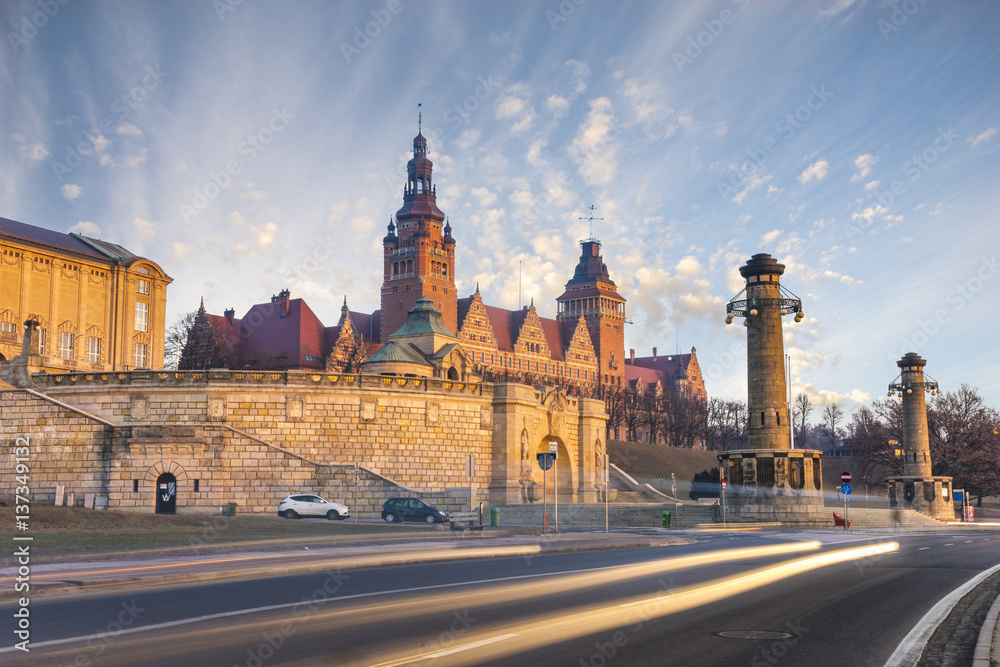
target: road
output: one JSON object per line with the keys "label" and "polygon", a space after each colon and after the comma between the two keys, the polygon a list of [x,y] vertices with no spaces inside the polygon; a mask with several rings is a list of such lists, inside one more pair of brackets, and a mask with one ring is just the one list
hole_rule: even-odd
{"label": "road", "polygon": [[[660,548],[522,556],[455,562],[420,563],[297,575],[126,589],[36,598],[31,601],[31,651],[27,654],[6,647],[0,654],[2,664],[131,665],[388,665],[393,664],[602,665],[883,665],[903,639],[937,601],[972,578],[1000,562],[1000,534],[868,536],[825,531],[717,534],[698,544]],[[9,638],[16,602],[0,605]]]}

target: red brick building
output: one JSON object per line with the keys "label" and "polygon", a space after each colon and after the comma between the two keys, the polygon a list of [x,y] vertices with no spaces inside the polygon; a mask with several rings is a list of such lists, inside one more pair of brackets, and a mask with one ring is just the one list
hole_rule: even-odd
{"label": "red brick building", "polygon": [[408,163],[402,206],[390,220],[383,242],[383,283],[381,287],[381,309],[369,314],[351,311],[345,300],[337,326],[326,327],[302,299],[292,299],[286,289],[266,303],[253,306],[242,319],[235,319],[232,309],[214,319],[226,337],[234,368],[344,370],[352,356],[375,353],[406,321],[407,314],[421,298],[430,299],[449,331],[454,332],[478,373],[489,379],[511,379],[531,384],[556,382],[590,388],[600,384],[637,384],[690,387],[696,394],[704,395],[704,385],[695,354],[624,359],[625,298],[620,295],[600,252],[600,241],[592,237],[581,242],[581,258],[557,302],[555,319],[540,315],[534,303],[519,310],[509,310],[485,304],[478,288],[469,297],[459,298],[455,286],[457,243],[446,215],[437,207],[433,168],[426,140],[420,132],[413,140],[413,157]]}

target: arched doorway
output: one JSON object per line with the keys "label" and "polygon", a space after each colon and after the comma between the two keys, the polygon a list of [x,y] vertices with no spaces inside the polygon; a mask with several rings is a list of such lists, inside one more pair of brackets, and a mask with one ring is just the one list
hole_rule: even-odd
{"label": "arched doorway", "polygon": [[[538,497],[536,502],[542,502],[541,494],[543,486],[547,486],[548,502],[553,502],[557,489],[560,502],[572,502],[576,500],[575,467],[576,461],[572,460],[565,444],[559,437],[548,435],[541,439],[536,449],[536,453],[533,457],[534,476],[537,486]],[[552,470],[547,472],[547,481],[543,477],[543,472],[537,464],[537,454],[550,452],[553,443],[556,447],[557,457]]]}
{"label": "arched doorway", "polygon": [[161,514],[174,514],[176,509],[176,503],[177,487],[175,475],[168,473],[163,473],[157,478],[156,487],[156,513]]}

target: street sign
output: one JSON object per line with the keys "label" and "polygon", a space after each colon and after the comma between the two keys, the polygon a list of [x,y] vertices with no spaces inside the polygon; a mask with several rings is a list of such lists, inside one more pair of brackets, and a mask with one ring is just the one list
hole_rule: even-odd
{"label": "street sign", "polygon": [[956,501],[963,501],[964,495],[964,490],[954,490],[953,495],[953,500]]}
{"label": "street sign", "polygon": [[850,472],[849,472],[844,471],[841,475],[841,479],[843,483],[848,484],[852,481],[852,476]]}
{"label": "street sign", "polygon": [[536,455],[540,468],[543,470],[547,470],[551,469],[556,456],[554,453],[539,453]]}
{"label": "street sign", "polygon": [[549,442],[548,445],[548,450],[551,452],[557,452],[558,448],[558,443],[556,442]]}
{"label": "street sign", "polygon": [[848,483],[843,483],[840,488],[840,492],[846,496],[852,494],[852,486]]}
{"label": "street sign", "polygon": [[721,486],[722,490],[725,490],[727,487],[727,482],[725,478],[724,477],[721,481]]}

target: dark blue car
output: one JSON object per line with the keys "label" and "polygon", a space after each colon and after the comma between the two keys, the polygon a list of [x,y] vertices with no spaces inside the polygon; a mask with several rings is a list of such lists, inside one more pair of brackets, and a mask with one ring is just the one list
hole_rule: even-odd
{"label": "dark blue car", "polygon": [[391,498],[384,503],[381,517],[388,523],[394,523],[406,521],[421,521],[429,524],[449,522],[449,514],[431,506],[418,498]]}

